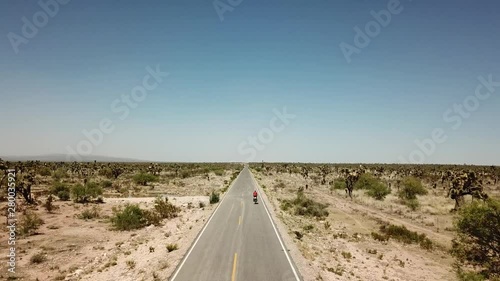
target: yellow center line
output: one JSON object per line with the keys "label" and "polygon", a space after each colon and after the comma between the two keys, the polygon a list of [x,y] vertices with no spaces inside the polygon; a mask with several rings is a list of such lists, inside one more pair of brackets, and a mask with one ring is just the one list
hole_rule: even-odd
{"label": "yellow center line", "polygon": [[231,281],[235,281],[236,279],[236,272],[237,258],[237,254],[236,252],[234,256],[233,267],[232,276]]}
{"label": "yellow center line", "polygon": [[241,226],[242,217],[240,215],[239,219],[239,223]]}

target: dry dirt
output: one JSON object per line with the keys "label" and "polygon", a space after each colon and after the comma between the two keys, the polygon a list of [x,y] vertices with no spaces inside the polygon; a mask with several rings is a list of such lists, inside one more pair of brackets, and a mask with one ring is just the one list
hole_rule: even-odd
{"label": "dry dirt", "polygon": [[[107,190],[103,204],[79,204],[68,201],[53,201],[58,209],[50,214],[40,205],[33,209],[43,220],[44,224],[38,229],[37,234],[23,238],[19,237],[16,242],[17,259],[15,280],[119,280],[123,281],[150,280],[167,280],[215,208],[215,204],[210,206],[207,194],[224,186],[224,181],[229,181],[231,174],[228,170],[224,176],[212,176],[210,181],[200,176],[154,184],[154,188],[133,186],[130,180],[126,179],[118,182],[122,186],[129,184],[133,187],[129,195],[142,196],[167,196],[172,203],[182,208],[179,217],[169,220],[164,220],[162,226],[148,226],[142,229],[131,231],[112,231],[108,218],[112,213],[112,207],[132,203],[138,204],[145,209],[153,208],[155,197],[134,197],[110,198],[115,192]],[[98,205],[101,217],[93,220],[84,220],[77,217],[83,210],[91,208]],[[7,231],[2,231],[0,235],[0,253],[8,253]],[[7,280],[7,256],[2,254],[0,280]],[[38,264],[30,262],[30,258],[40,252],[47,260]],[[45,202],[43,192],[49,187],[42,184],[34,188],[39,192],[38,200]],[[177,244],[178,249],[171,252],[167,251],[167,244]],[[6,202],[1,202],[0,207],[3,211],[6,207]],[[5,218],[0,225],[3,230],[6,226]],[[23,207],[22,202],[17,202],[21,205],[18,213]],[[205,206],[200,205],[201,201]]]}
{"label": "dry dirt", "polygon": [[[297,174],[282,174],[264,175],[253,170],[256,180],[264,189],[282,228],[281,232],[288,235],[288,239],[292,243],[290,251],[305,281],[320,280],[445,280],[456,280],[452,265],[454,261],[446,251],[450,246],[453,237],[452,226],[452,215],[449,211],[453,208],[455,202],[444,197],[444,191],[430,189],[430,194],[419,198],[421,207],[415,212],[398,203],[397,197],[391,194],[383,201],[378,201],[366,196],[363,191],[355,191],[353,200],[347,199],[344,190],[331,190],[325,185],[316,184]],[[371,232],[378,232],[381,221],[405,226],[410,230],[425,234],[436,246],[431,250],[424,250],[418,245],[405,245],[393,240],[383,243],[372,239]],[[305,192],[306,196],[322,203],[328,203],[329,216],[323,220],[293,215],[280,209],[280,200],[293,198],[299,187],[304,187],[307,183],[309,187]],[[284,182],[285,188],[274,188],[278,182]],[[295,231],[303,233],[302,239],[296,238]]]}

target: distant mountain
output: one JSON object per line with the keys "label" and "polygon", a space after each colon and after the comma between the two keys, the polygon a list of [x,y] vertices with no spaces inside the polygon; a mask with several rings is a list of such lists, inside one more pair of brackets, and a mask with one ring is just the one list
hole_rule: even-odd
{"label": "distant mountain", "polygon": [[[35,160],[46,162],[71,162],[76,161],[77,157],[69,157],[65,154],[48,154],[50,155],[28,156],[0,156],[0,158],[6,161],[37,161]],[[142,160],[127,158],[111,157],[107,156],[91,155],[86,156],[77,156],[83,160],[80,162],[95,162],[93,161],[102,162],[152,162],[150,161]]]}

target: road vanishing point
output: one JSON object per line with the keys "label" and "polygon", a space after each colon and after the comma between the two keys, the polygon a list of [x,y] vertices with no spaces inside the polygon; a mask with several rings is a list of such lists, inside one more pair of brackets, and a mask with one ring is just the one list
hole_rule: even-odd
{"label": "road vanishing point", "polygon": [[254,190],[260,190],[249,169],[245,166],[217,207],[172,275],[170,281],[302,281],[301,277],[292,260],[272,219],[267,206],[260,197],[258,205],[253,203],[252,194]]}

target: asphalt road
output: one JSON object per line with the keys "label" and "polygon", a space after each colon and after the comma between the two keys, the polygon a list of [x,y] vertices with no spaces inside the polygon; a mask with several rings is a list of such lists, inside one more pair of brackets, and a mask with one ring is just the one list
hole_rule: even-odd
{"label": "asphalt road", "polygon": [[219,205],[190,248],[181,262],[172,275],[170,281],[301,281],[299,273],[294,266],[290,256],[284,249],[284,245],[264,204],[261,199],[259,189],[259,204],[254,204],[252,200],[252,193],[257,188],[249,170],[246,166],[222,200]]}

